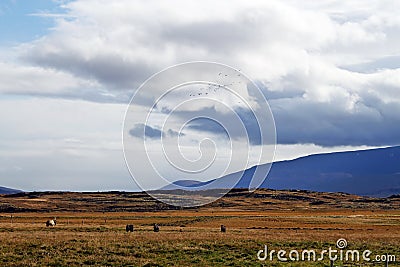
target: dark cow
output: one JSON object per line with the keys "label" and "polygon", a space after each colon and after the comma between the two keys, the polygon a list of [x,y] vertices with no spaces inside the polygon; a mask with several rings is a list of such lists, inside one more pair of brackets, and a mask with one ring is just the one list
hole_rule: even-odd
{"label": "dark cow", "polygon": [[221,232],[226,232],[226,226],[225,225],[221,225]]}
{"label": "dark cow", "polygon": [[153,231],[155,232],[159,232],[160,228],[159,230],[159,225],[155,223],[154,223],[153,227]]}
{"label": "dark cow", "polygon": [[127,224],[126,227],[126,232],[133,232],[134,230],[134,226],[131,224]]}

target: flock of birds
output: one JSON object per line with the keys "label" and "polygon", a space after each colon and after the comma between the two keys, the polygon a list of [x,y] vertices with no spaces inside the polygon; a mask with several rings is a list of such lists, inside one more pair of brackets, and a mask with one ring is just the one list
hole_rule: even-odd
{"label": "flock of birds", "polygon": [[[208,85],[207,88],[202,87],[200,90],[201,92],[197,91],[199,92],[190,93],[189,96],[192,97],[198,96],[207,95],[211,92],[213,92],[215,93],[222,88],[229,87],[227,86],[231,86],[236,83],[234,82],[227,84],[219,83],[219,82],[215,84],[211,83],[206,84]],[[230,76],[227,74],[225,74],[221,72],[219,72],[218,75],[219,77],[224,78]],[[242,75],[240,73],[236,75],[239,77]],[[240,82],[242,81],[237,81],[238,84],[242,83]],[[206,89],[206,92],[203,91]],[[239,72],[241,71],[239,70],[238,70]]]}

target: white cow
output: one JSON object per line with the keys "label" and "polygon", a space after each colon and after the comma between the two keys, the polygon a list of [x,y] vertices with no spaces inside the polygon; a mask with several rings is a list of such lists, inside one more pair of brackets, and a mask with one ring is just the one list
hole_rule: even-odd
{"label": "white cow", "polygon": [[52,226],[53,228],[56,224],[56,218],[55,216],[53,220],[47,220],[46,223],[46,227]]}

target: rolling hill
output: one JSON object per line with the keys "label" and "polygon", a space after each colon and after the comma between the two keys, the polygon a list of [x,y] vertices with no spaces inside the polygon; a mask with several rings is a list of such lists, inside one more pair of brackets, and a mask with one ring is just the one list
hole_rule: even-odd
{"label": "rolling hill", "polygon": [[[308,190],[322,192],[343,192],[353,194],[368,196],[383,197],[398,194],[400,193],[400,146],[394,147],[345,152],[318,154],[307,156],[292,160],[277,162],[273,164],[269,173],[265,180],[264,177],[260,188],[266,188],[280,190],[286,189],[303,190]],[[206,189],[227,188],[234,174],[230,174],[226,176],[205,182],[201,182],[184,180],[174,182],[175,185],[182,186],[189,190],[197,190],[200,185],[202,190]],[[267,165],[258,165],[244,171],[240,180],[236,183],[235,188],[249,188],[250,183],[256,168],[267,168]],[[175,187],[171,185],[163,188],[165,190],[171,189]]]}
{"label": "rolling hill", "polygon": [[23,192],[20,190],[14,189],[0,186],[0,194],[11,194]]}

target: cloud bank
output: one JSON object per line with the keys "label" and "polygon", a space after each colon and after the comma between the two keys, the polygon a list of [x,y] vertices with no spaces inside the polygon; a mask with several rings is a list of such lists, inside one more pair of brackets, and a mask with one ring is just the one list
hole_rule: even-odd
{"label": "cloud bank", "polygon": [[[396,12],[400,7],[396,1],[371,1],[360,3],[356,1],[316,3],[311,0],[301,4],[290,1],[225,1],[217,3],[210,1],[170,1],[166,3],[159,1],[146,2],[125,0],[116,2],[97,0],[65,2],[63,16],[52,16],[56,26],[46,35],[30,43],[25,43],[13,48],[14,60],[3,60],[0,64],[2,75],[0,79],[0,93],[11,94],[79,99],[97,102],[127,103],[134,90],[152,74],[173,64],[195,60],[207,60],[225,63],[241,69],[260,84],[269,100],[277,124],[278,142],[282,144],[309,143],[325,146],[350,145],[392,145],[400,143],[400,70],[398,63],[400,36],[400,20]],[[49,18],[49,14],[42,12],[34,15]]]}

